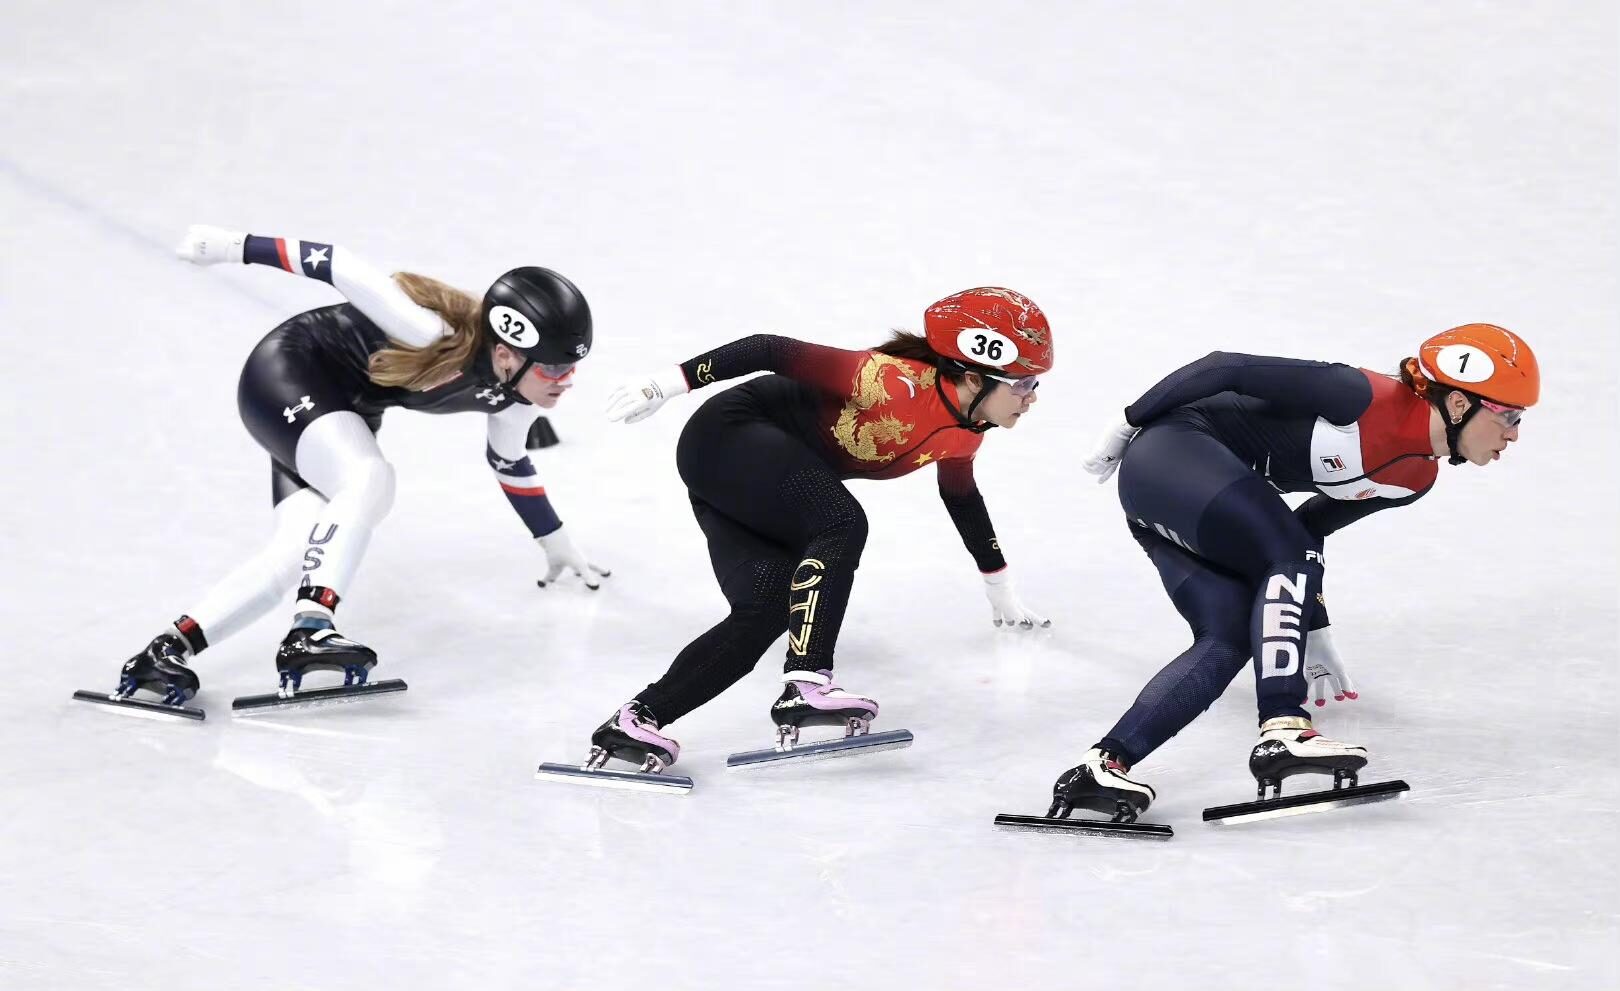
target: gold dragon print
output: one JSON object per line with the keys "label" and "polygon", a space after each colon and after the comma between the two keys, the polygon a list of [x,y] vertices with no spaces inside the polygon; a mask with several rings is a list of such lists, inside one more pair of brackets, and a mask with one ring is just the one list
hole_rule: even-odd
{"label": "gold dragon print", "polygon": [[852,394],[842,409],[831,431],[841,447],[858,460],[879,463],[891,462],[898,453],[880,453],[880,445],[900,446],[904,444],[914,426],[886,413],[862,423],[862,414],[889,402],[891,398],[883,381],[883,373],[886,368],[894,368],[909,386],[918,391],[933,389],[938,371],[930,368],[919,373],[901,359],[875,352],[859,369],[852,384]]}

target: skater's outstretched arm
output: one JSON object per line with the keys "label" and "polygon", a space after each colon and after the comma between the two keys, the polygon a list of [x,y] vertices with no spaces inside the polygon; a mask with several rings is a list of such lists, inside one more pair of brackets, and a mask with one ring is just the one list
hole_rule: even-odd
{"label": "skater's outstretched arm", "polygon": [[835,395],[848,395],[861,364],[870,356],[868,351],[851,351],[802,341],[780,335],[756,334],[716,347],[676,366],[619,387],[610,397],[607,412],[609,419],[633,423],[650,415],[669,398],[706,385],[763,371],[784,375]]}
{"label": "skater's outstretched arm", "polygon": [[[1331,637],[1331,623],[1324,600],[1319,595],[1306,645],[1305,668],[1312,699],[1317,706],[1325,706],[1328,696],[1340,701],[1357,699],[1358,695]],[[1335,499],[1323,494],[1316,495],[1295,509],[1295,516],[1315,539],[1320,540],[1346,526],[1381,510],[1411,504],[1429,492],[1432,484],[1411,495],[1395,499],[1379,497],[1360,500]]]}
{"label": "skater's outstretched arm", "polygon": [[1355,422],[1372,404],[1373,390],[1365,372],[1347,365],[1216,351],[1167,375],[1124,410],[1123,420],[1107,427],[1082,466],[1101,483],[1113,474],[1128,444],[1140,428],[1176,408],[1229,391],[1267,401],[1280,414],[1319,417],[1341,427]]}
{"label": "skater's outstretched arm", "polygon": [[1225,392],[1233,392],[1272,403],[1279,413],[1318,416],[1340,427],[1354,422],[1372,404],[1373,392],[1365,373],[1348,365],[1216,351],[1169,374],[1124,410],[1129,426],[1140,427],[1178,407]]}
{"label": "skater's outstretched arm", "polygon": [[973,556],[985,581],[985,591],[992,607],[992,619],[995,625],[1027,629],[1050,626],[1050,621],[1026,607],[1013,586],[1010,570],[999,546],[987,508],[973,476],[973,460],[972,456],[938,461],[937,477],[940,496],[967,549]]}
{"label": "skater's outstretched arm", "polygon": [[525,447],[528,428],[541,411],[532,405],[517,403],[487,417],[487,441],[486,460],[508,500],[534,537],[538,538],[556,530],[563,525],[553,508]]}
{"label": "skater's outstretched arm", "polygon": [[600,587],[600,578],[611,574],[607,569],[590,562],[576,546],[553,507],[526,450],[527,433],[541,411],[534,406],[518,403],[488,416],[486,459],[512,507],[546,555],[548,564],[547,575],[537,583],[543,588],[557,580],[565,570],[572,570],[592,590]]}
{"label": "skater's outstretched arm", "polygon": [[414,303],[391,277],[343,247],[288,238],[266,237],[202,225],[192,225],[176,249],[177,256],[201,266],[232,262],[266,265],[331,284],[393,340],[409,347],[425,347],[449,332],[438,313]]}
{"label": "skater's outstretched arm", "polygon": [[938,462],[937,477],[939,494],[965,546],[974,559],[981,573],[987,574],[1005,569],[1007,563],[999,546],[986,505],[974,478],[972,457],[944,459]]}
{"label": "skater's outstretched arm", "polygon": [[811,343],[780,335],[756,334],[719,346],[682,363],[681,370],[693,388],[762,371],[784,375],[831,393],[847,396],[854,376],[868,355],[866,351],[852,351]]}

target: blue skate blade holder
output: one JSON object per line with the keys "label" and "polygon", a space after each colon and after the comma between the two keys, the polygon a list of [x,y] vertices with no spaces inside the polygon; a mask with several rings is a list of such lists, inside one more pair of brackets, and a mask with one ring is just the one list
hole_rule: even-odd
{"label": "blue skate blade holder", "polygon": [[358,702],[379,696],[405,692],[408,687],[404,680],[392,679],[358,685],[342,685],[313,689],[301,689],[285,694],[278,692],[236,698],[232,704],[232,716],[245,716]]}
{"label": "blue skate blade holder", "polygon": [[1397,799],[1410,790],[1408,784],[1401,779],[1362,786],[1344,787],[1266,800],[1209,808],[1203,811],[1203,821],[1219,825],[1253,822],[1288,816],[1328,811],[1347,806]]}
{"label": "blue skate blade holder", "polygon": [[909,747],[915,740],[910,730],[899,729],[889,731],[850,736],[828,741],[798,744],[788,749],[769,749],[731,754],[727,759],[727,768],[756,766],[764,764],[824,759]]}
{"label": "blue skate blade holder", "polygon": [[538,768],[535,777],[539,779],[559,780],[571,783],[625,790],[637,790],[686,795],[694,788],[691,777],[659,773],[619,771],[587,768],[576,765],[553,763],[541,763]]}
{"label": "blue skate blade holder", "polygon": [[115,693],[96,692],[87,690],[76,690],[72,696],[76,700],[108,706],[125,714],[153,718],[179,718],[195,721],[204,721],[206,713],[200,708],[121,696]]}

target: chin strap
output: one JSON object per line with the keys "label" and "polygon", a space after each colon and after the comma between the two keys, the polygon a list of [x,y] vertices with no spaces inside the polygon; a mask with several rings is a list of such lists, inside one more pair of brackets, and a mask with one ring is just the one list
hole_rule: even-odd
{"label": "chin strap", "polygon": [[516,386],[522,378],[535,363],[534,358],[525,353],[523,363],[503,384],[515,392]]}
{"label": "chin strap", "polygon": [[1450,456],[1447,463],[1454,466],[1466,463],[1467,459],[1460,454],[1459,449],[1460,434],[1469,421],[1483,408],[1477,398],[1462,390],[1451,390],[1468,398],[1469,406],[1457,418],[1445,407],[1444,400],[1437,404],[1446,427],[1446,437]]}
{"label": "chin strap", "polygon": [[[965,412],[959,409],[952,400],[950,393],[945,387],[947,383],[946,366],[937,366],[939,373],[936,378],[936,390],[942,402],[963,428],[978,433],[983,433],[997,425],[986,421],[976,421],[971,418],[979,403],[989,394],[990,388],[983,388],[970,404]],[[993,380],[989,380],[992,385],[997,384]]]}
{"label": "chin strap", "polygon": [[536,363],[534,358],[524,353],[523,362],[513,374],[503,379],[494,364],[493,352],[490,352],[487,357],[489,369],[490,379],[509,397],[524,405],[533,405],[518,392],[518,384],[531,367]]}
{"label": "chin strap", "polygon": [[[1462,389],[1444,387],[1422,375],[1421,368],[1416,359],[1407,359],[1403,367],[1412,387],[1418,396],[1429,401],[1442,418],[1449,453],[1448,464],[1455,466],[1468,462],[1459,452],[1458,446],[1462,430],[1473,417],[1483,408],[1478,397]],[[1454,416],[1447,408],[1446,401],[1453,392],[1462,395],[1470,404],[1460,415]]]}

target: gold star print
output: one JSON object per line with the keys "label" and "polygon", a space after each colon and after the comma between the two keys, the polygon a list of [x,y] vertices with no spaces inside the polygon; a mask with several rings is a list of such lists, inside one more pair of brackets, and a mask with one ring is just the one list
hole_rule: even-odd
{"label": "gold star print", "polygon": [[915,461],[915,464],[920,467],[933,460],[932,452],[924,452],[919,455]]}

